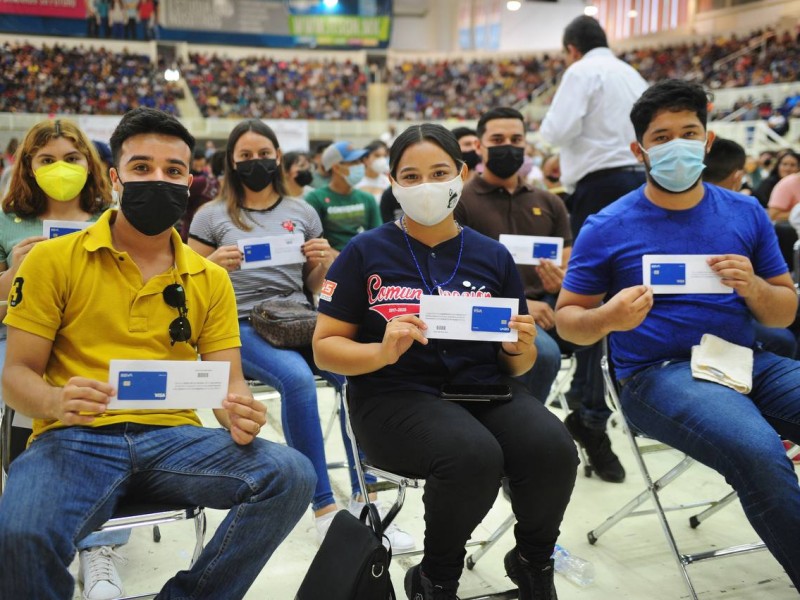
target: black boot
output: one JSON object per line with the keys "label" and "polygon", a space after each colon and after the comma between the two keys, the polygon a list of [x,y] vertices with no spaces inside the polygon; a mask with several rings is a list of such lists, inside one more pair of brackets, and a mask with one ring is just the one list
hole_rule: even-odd
{"label": "black boot", "polygon": [[515,547],[505,555],[504,562],[507,575],[518,588],[519,592],[519,600],[558,600],[554,582],[554,560],[550,560],[546,563],[538,565],[529,564],[520,557]]}
{"label": "black boot", "polygon": [[409,600],[459,600],[456,594],[458,586],[458,581],[452,582],[434,583],[423,574],[421,570],[421,565],[416,565],[407,571],[405,578],[404,585],[407,596]]}
{"label": "black boot", "polygon": [[585,451],[591,466],[602,480],[617,483],[623,482],[625,478],[625,471],[618,458],[611,449],[610,439],[604,430],[596,430],[586,427],[581,420],[578,412],[571,412],[565,420],[564,424],[573,438]]}

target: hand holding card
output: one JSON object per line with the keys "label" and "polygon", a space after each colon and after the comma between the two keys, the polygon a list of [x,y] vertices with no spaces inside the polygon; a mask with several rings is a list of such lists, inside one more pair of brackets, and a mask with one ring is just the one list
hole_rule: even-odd
{"label": "hand holding card", "polygon": [[642,260],[643,274],[643,284],[652,288],[654,294],[724,294],[733,292],[733,288],[723,284],[721,274],[714,270],[709,264],[709,260],[715,258],[711,255],[643,255]]}
{"label": "hand holding card", "polygon": [[426,338],[504,342],[516,342],[518,338],[517,330],[509,326],[512,316],[518,314],[519,300],[512,298],[505,298],[423,295],[420,299],[420,318],[427,326],[425,333]]}
{"label": "hand holding card", "polygon": [[124,360],[111,360],[109,368],[109,384],[116,389],[116,396],[110,397],[109,408],[115,409],[133,409],[156,410],[167,408],[175,409],[220,408],[227,393],[229,377],[230,363],[213,361]]}

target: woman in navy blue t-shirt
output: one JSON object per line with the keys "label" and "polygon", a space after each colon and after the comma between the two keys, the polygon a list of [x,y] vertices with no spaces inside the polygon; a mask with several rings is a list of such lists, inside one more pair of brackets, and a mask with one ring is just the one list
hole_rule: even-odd
{"label": "woman in navy blue t-shirt", "polygon": [[[442,126],[425,124],[407,129],[390,148],[392,190],[406,215],[401,219],[355,237],[330,268],[321,290],[320,314],[314,340],[315,359],[319,367],[348,376],[350,383],[352,424],[366,454],[376,465],[425,479],[425,553],[421,563],[408,571],[404,584],[409,598],[455,598],[468,538],[494,503],[503,476],[508,478],[513,509],[518,521],[515,531],[517,546],[504,557],[507,573],[519,587],[521,600],[555,600],[551,555],[574,483],[577,465],[576,449],[563,424],[511,377],[529,371],[536,358],[534,321],[527,310],[523,288],[510,253],[499,243],[457,223],[451,215],[460,196],[466,169],[455,137]],[[518,341],[504,343],[426,339],[426,325],[418,316],[421,295],[514,298],[519,300],[519,314],[510,318],[509,327],[518,331]],[[450,384],[500,384],[510,386],[513,398],[506,402],[457,402],[440,397],[441,385]]]}

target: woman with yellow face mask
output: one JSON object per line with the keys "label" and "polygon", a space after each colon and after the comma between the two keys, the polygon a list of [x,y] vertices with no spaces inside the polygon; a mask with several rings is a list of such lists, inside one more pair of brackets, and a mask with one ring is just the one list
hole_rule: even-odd
{"label": "woman with yellow face mask", "polygon": [[[111,192],[108,176],[94,146],[73,122],[61,119],[40,122],[31,128],[18,148],[13,172],[8,190],[2,201],[2,212],[0,216],[0,272],[0,300],[7,300],[19,265],[32,247],[43,240],[43,220],[79,221],[95,221],[110,204]],[[0,306],[0,318],[5,316],[7,306]]]}
{"label": "woman with yellow face mask", "polygon": [[[18,268],[33,247],[46,239],[43,235],[43,220],[52,220],[82,222],[95,221],[111,202],[111,190],[106,169],[89,139],[73,122],[61,119],[40,122],[31,128],[17,149],[9,188],[3,200],[0,215],[0,282],[0,320],[7,312],[7,300],[13,301],[15,295],[24,294],[24,282],[14,282]],[[113,563],[113,547],[126,543],[130,530],[89,535],[78,543],[80,554],[80,575],[84,588],[83,598],[94,599],[118,597],[122,594],[122,585]],[[0,372],[5,358],[6,328],[0,324]],[[15,415],[14,427],[31,427],[19,415]]]}

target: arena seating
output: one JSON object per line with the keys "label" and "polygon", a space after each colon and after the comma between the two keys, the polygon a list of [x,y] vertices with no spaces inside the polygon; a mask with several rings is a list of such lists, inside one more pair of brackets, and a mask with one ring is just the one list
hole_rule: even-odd
{"label": "arena seating", "polygon": [[147,56],[124,52],[118,53],[103,49],[91,49],[56,45],[39,47],[26,44],[13,44],[6,43],[0,49],[0,112],[82,114],[120,114],[138,106],[147,106],[178,114],[175,99],[183,96],[180,86],[165,81],[161,73]]}

